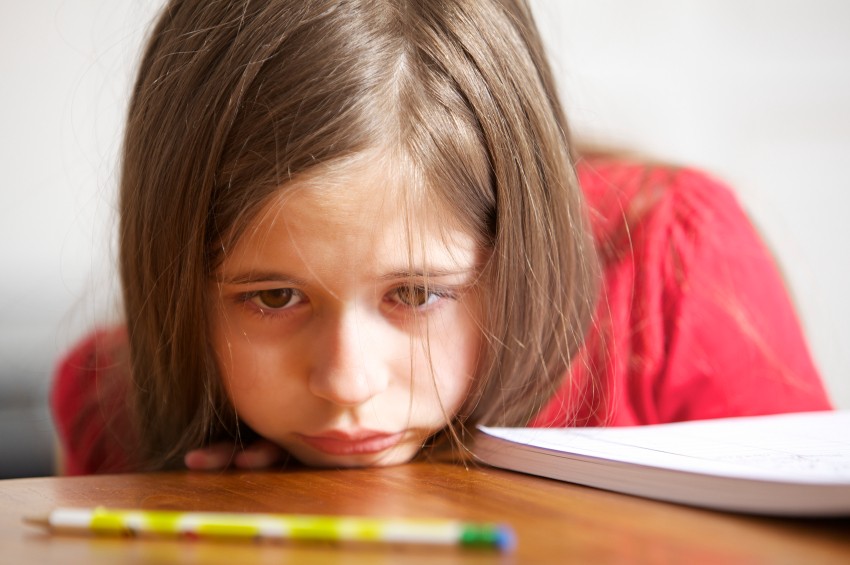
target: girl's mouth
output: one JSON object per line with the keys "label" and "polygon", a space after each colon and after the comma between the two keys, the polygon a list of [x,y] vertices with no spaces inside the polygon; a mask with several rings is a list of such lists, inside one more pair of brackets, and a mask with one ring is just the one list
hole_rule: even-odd
{"label": "girl's mouth", "polygon": [[351,455],[372,454],[384,451],[394,446],[402,439],[403,433],[385,433],[366,430],[344,431],[331,430],[317,435],[312,435],[297,434],[303,442],[314,449],[330,455]]}

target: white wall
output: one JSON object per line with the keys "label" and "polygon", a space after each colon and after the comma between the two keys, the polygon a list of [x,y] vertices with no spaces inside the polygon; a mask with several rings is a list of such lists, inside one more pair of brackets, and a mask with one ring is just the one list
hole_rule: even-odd
{"label": "white wall", "polygon": [[0,308],[0,400],[28,393],[36,382],[43,387],[56,355],[97,318],[94,304],[107,304],[110,262],[111,210],[121,121],[136,56],[146,21],[152,17],[154,2],[98,0],[15,2],[4,0],[0,4],[0,158],[3,174],[0,190]]}
{"label": "white wall", "polygon": [[[850,408],[850,356],[843,345],[850,342],[850,270],[847,259],[850,230],[843,217],[850,204],[845,164],[850,150],[850,4],[841,1],[679,0],[537,0],[533,3],[551,48],[575,129],[585,137],[639,150],[650,155],[701,166],[733,184],[786,268],[820,367],[839,406]],[[2,0],[0,8],[0,158],[3,173],[0,200],[0,400],[44,390],[55,355],[108,311],[115,284],[111,272],[112,205],[121,122],[134,62],[157,0],[93,0],[17,2]]]}

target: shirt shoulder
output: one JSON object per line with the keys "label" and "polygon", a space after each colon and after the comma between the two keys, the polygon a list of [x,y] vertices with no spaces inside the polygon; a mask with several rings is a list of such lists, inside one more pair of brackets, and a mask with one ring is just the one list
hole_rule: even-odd
{"label": "shirt shoulder", "polygon": [[85,336],[71,348],[57,364],[50,393],[50,405],[63,457],[64,473],[74,475],[127,470],[129,447],[128,443],[130,426],[127,390],[129,378],[126,330],[122,327],[100,328]]}
{"label": "shirt shoulder", "polygon": [[593,235],[603,254],[611,247],[627,248],[635,244],[633,237],[649,227],[658,229],[665,224],[669,227],[675,225],[695,236],[716,224],[750,224],[736,197],[726,184],[696,169],[666,164],[660,164],[599,157],[580,160],[577,168],[578,178],[588,206]]}
{"label": "shirt shoulder", "polygon": [[584,159],[576,168],[588,206],[591,225],[603,268],[601,297],[584,346],[574,361],[563,389],[537,420],[536,424],[625,425],[830,408],[781,276],[770,253],[731,190],[723,183],[695,169],[604,158]]}

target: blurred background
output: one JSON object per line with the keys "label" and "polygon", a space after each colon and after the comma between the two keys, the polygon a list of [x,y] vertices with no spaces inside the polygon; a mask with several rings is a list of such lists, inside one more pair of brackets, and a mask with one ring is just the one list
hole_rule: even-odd
{"label": "blurred background", "polygon": [[[697,166],[732,185],[782,265],[818,363],[837,406],[850,409],[850,234],[850,157],[850,3],[833,0],[532,0],[575,132],[586,141],[635,150],[650,157]],[[51,372],[59,355],[92,326],[117,317],[117,288],[114,270],[114,193],[123,115],[140,47],[161,0],[39,0],[35,2],[0,2],[0,258],[0,478],[52,474],[52,425],[46,404]]]}

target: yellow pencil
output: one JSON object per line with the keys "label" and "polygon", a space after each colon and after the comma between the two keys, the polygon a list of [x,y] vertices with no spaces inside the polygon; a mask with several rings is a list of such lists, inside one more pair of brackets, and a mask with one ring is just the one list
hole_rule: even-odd
{"label": "yellow pencil", "polygon": [[481,524],[439,519],[385,519],[381,518],[251,513],[221,513],[131,510],[98,508],[57,508],[44,518],[26,518],[25,522],[43,527],[57,533],[89,533],[103,535],[144,536],[164,536],[188,538],[231,538],[236,539],[347,542],[402,544],[445,545],[511,551],[515,545],[515,537],[510,526],[495,524]]}

